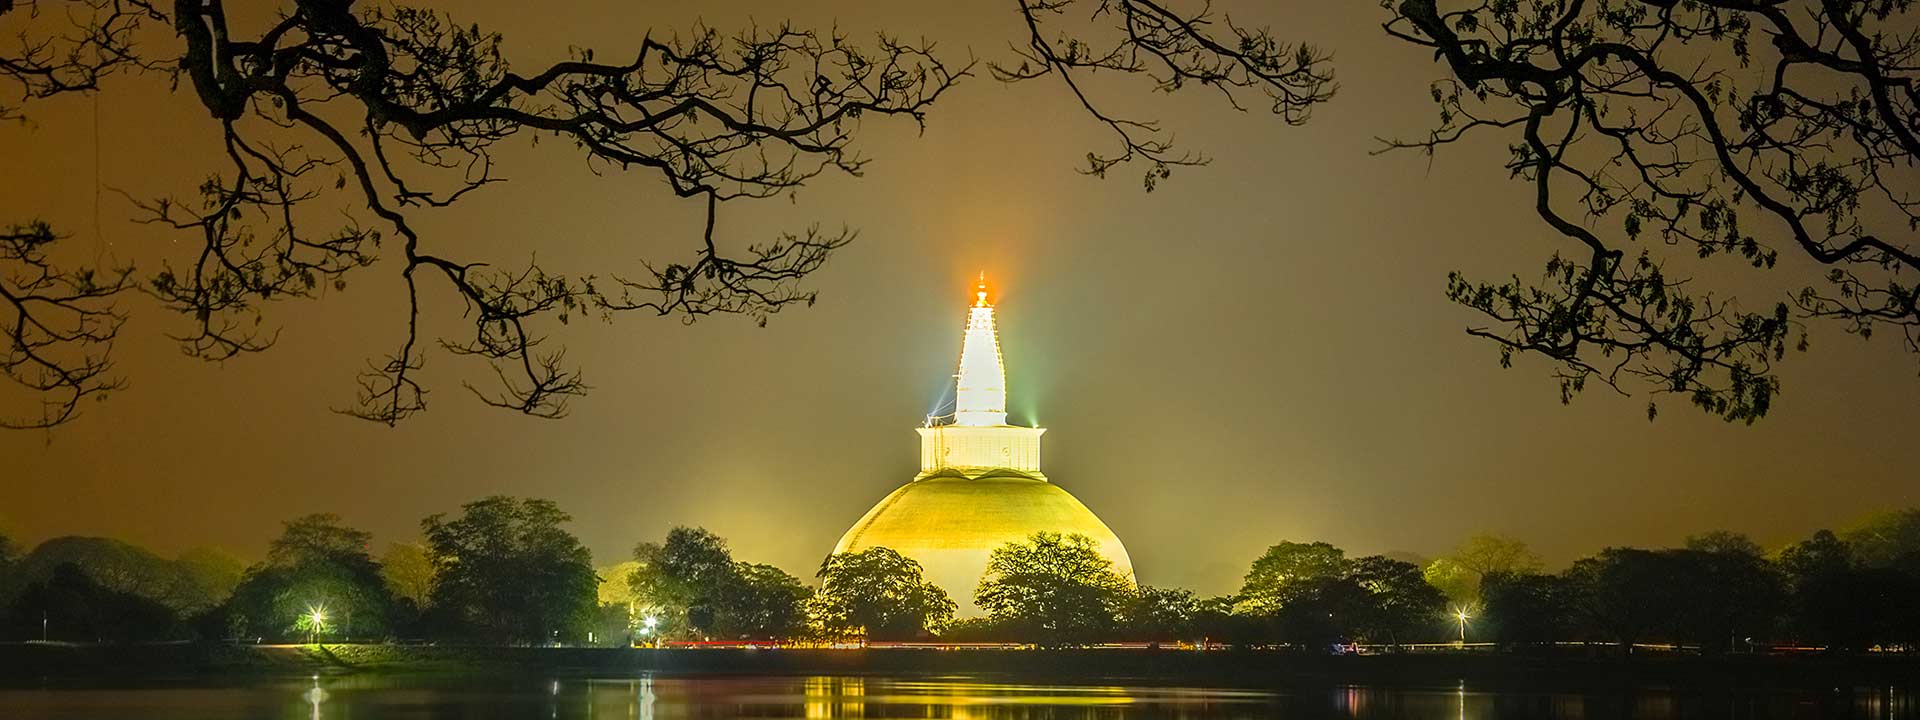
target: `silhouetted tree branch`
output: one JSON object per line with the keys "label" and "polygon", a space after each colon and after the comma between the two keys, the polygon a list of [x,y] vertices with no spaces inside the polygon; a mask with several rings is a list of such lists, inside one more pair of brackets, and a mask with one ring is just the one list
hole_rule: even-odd
{"label": "silhouetted tree branch", "polygon": [[[287,206],[306,198],[289,190],[322,163],[340,162],[363,202],[399,236],[410,322],[399,350],[365,372],[355,416],[392,424],[425,407],[425,392],[412,377],[422,362],[419,340],[420,272],[437,275],[452,285],[474,323],[471,337],[441,343],[456,354],[486,358],[502,380],[494,393],[474,390],[486,403],[542,417],[559,417],[587,387],[558,350],[544,353],[534,319],[647,308],[659,314],[746,314],[761,319],[793,302],[813,299],[796,284],[852,235],[819,241],[787,237],[734,259],[713,240],[718,201],[769,197],[792,190],[830,169],[858,175],[865,161],[847,148],[858,120],[866,114],[903,115],[919,122],[932,102],[966,72],[947,68],[927,47],[881,38],[877,54],[856,48],[840,35],[825,36],[785,26],[728,37],[701,27],[686,39],[646,39],[625,63],[599,63],[588,50],[531,76],[511,72],[499,51],[499,36],[461,27],[439,13],[401,7],[360,12],[341,0],[305,0],[256,40],[231,40],[219,2],[181,4],[174,24],[187,40],[185,66],[205,106],[221,122],[232,146],[232,178],[207,207],[241,204],[273,217],[273,252],[261,260],[220,250],[246,247],[208,236],[215,262],[195,269],[195,286],[236,273],[266,280],[263,287],[242,286],[247,301],[310,291],[316,278],[336,278],[365,263],[379,236],[352,226],[317,244],[301,241]],[[492,146],[524,131],[562,137],[582,152],[597,171],[638,169],[660,176],[678,196],[707,198],[706,231],[693,264],[648,268],[651,281],[560,276],[536,266],[509,272],[427,248],[406,217],[406,208],[445,205],[495,180]],[[332,157],[327,160],[250,150],[248,116],[308,135]],[[249,309],[201,303],[192,306],[204,316]],[[447,185],[435,191],[414,177],[434,169]],[[343,109],[359,117],[352,126],[338,120]],[[227,347],[250,349],[252,340],[242,336]],[[258,200],[247,188],[266,179]]]}
{"label": "silhouetted tree branch", "polygon": [[130,269],[101,273],[89,268],[63,270],[48,259],[47,250],[58,238],[47,224],[39,222],[0,230],[0,312],[9,345],[6,353],[0,355],[0,373],[40,398],[38,414],[0,414],[0,428],[16,429],[53,427],[74,417],[82,400],[123,387],[123,381],[109,374],[111,345],[126,318],[116,308],[113,298],[131,285]]}
{"label": "silhouetted tree branch", "polygon": [[[1281,43],[1268,29],[1242,27],[1225,14],[1216,14],[1210,1],[1190,10],[1150,0],[1017,0],[1028,34],[1026,47],[1012,48],[1017,60],[989,65],[996,79],[1011,83],[1055,75],[1067,86],[1084,110],[1112,132],[1117,149],[1107,152],[1089,152],[1084,173],[1102,177],[1115,166],[1138,160],[1148,163],[1143,182],[1149,191],[1176,166],[1202,165],[1209,161],[1204,155],[1176,148],[1171,134],[1154,121],[1127,118],[1109,111],[1085,89],[1085,77],[1103,71],[1148,77],[1158,91],[1170,93],[1192,85],[1215,89],[1234,110],[1245,111],[1254,92],[1264,96],[1269,111],[1295,126],[1306,122],[1313,107],[1331,98],[1335,88],[1326,54],[1309,45]],[[1071,22],[1075,13],[1085,13],[1088,25],[1050,33],[1046,25],[1064,18]]]}
{"label": "silhouetted tree branch", "polygon": [[[1771,366],[1792,346],[1805,349],[1804,320],[1832,320],[1864,338],[1886,329],[1903,335],[1904,350],[1920,356],[1920,311],[1915,307],[1920,255],[1910,235],[1920,220],[1913,185],[1920,111],[1913,84],[1920,44],[1907,0],[1868,3],[1846,0],[1719,0],[1527,3],[1384,0],[1389,35],[1432,50],[1454,75],[1433,85],[1440,120],[1425,138],[1385,141],[1388,148],[1432,152],[1472,134],[1494,134],[1509,141],[1511,175],[1534,186],[1536,213],[1572,247],[1550,257],[1541,281],[1474,282],[1456,273],[1449,278],[1448,298],[1486,314],[1494,324],[1468,331],[1498,343],[1504,365],[1517,353],[1540,354],[1557,361],[1563,402],[1595,379],[1625,393],[1631,383],[1678,395],[1725,420],[1751,422],[1767,413],[1781,385]],[[1775,268],[1781,245],[1821,269],[1823,282],[1776,301],[1744,304],[1676,274],[1665,246],[1681,248],[1702,261],[1725,259],[1763,270]]]}
{"label": "silhouetted tree branch", "polygon": [[[116,296],[133,286],[127,270],[103,270],[89,267],[63,267],[51,254],[62,237],[45,221],[31,220],[0,231],[0,324],[5,324],[8,346],[0,356],[0,372],[31,396],[38,407],[32,411],[0,410],[0,428],[48,428],[76,417],[81,401],[124,386],[122,380],[110,374],[112,345],[124,320],[114,301]],[[26,121],[25,107],[32,102],[66,94],[95,91],[102,78],[122,70],[148,67],[135,53],[132,37],[143,22],[165,17],[143,0],[79,0],[44,8],[38,0],[0,0],[0,26],[10,29],[0,44],[0,121]]]}
{"label": "silhouetted tree branch", "polygon": [[23,107],[30,102],[64,94],[96,90],[102,78],[124,69],[154,67],[136,53],[135,34],[146,21],[165,21],[165,16],[148,0],[63,0],[45,8],[40,0],[0,0],[0,20],[10,29],[0,44],[0,105],[0,120],[24,120]]}
{"label": "silhouetted tree branch", "polygon": [[[484,358],[500,380],[492,391],[469,387],[486,403],[541,417],[560,417],[587,387],[560,349],[542,350],[546,321],[640,310],[692,319],[711,314],[748,314],[761,323],[787,305],[814,301],[799,283],[854,237],[853,231],[791,233],[737,252],[716,237],[719,202],[787,194],[829,170],[859,176],[866,161],[849,147],[861,118],[899,115],[920,124],[933,103],[969,71],[939,60],[929,42],[909,43],[882,36],[874,49],[859,48],[845,37],[782,26],[725,34],[698,26],[687,37],[643,38],[630,56],[602,62],[588,49],[531,74],[514,73],[500,51],[500,36],[432,11],[343,0],[299,0],[263,28],[232,28],[221,0],[176,0],[169,13],[132,0],[90,0],[96,14],[62,44],[23,42],[4,71],[33,98],[64,89],[92,89],[113,60],[150,68],[161,54],[135,53],[131,40],[145,20],[167,25],[179,38],[177,69],[220,130],[224,156],[193,197],[135,201],[147,222],[175,228],[196,238],[191,259],[172,259],[150,274],[141,289],[192,320],[193,331],[175,336],[190,355],[216,361],[271,347],[276,335],[261,322],[266,303],[344,289],[348,273],[385,257],[394,260],[407,292],[405,331],[393,353],[369,364],[348,414],[392,425],[425,407],[426,391],[415,378],[426,355],[419,320],[429,276],[444,280],[473,322],[471,334],[439,341],[451,354]],[[499,180],[493,147],[525,134],[566,140],[596,172],[639,171],[660,178],[678,197],[706,199],[705,230],[691,260],[643,267],[637,276],[565,276],[531,263],[514,271],[462,256],[421,236],[410,219],[418,211],[450,205]],[[338,191],[372,214],[373,227],[349,217],[333,227],[313,205]]]}

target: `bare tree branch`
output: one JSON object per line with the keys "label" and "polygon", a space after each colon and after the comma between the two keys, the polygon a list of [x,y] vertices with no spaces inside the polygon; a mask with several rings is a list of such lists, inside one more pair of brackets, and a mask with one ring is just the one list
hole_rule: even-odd
{"label": "bare tree branch", "polygon": [[44,222],[0,230],[0,323],[4,323],[8,346],[0,358],[0,373],[40,398],[37,414],[0,414],[0,429],[52,428],[77,416],[81,401],[124,387],[123,381],[111,375],[110,348],[125,319],[112,300],[131,284],[128,269],[99,274],[91,269],[63,270],[48,259],[47,250],[59,239]]}
{"label": "bare tree branch", "polygon": [[[191,330],[174,336],[189,355],[215,361],[270,348],[278,333],[265,319],[270,303],[344,290],[349,274],[388,258],[407,289],[403,336],[395,352],[369,364],[348,414],[392,425],[425,408],[427,392],[416,379],[427,352],[419,320],[428,276],[443,279],[465,308],[472,332],[437,343],[452,356],[484,358],[498,379],[494,390],[468,386],[483,402],[538,417],[559,418],[587,388],[560,348],[543,349],[551,322],[637,310],[685,318],[742,313],[761,322],[790,304],[814,301],[803,281],[854,235],[790,234],[737,251],[715,232],[721,202],[785,195],[830,171],[858,177],[867,162],[851,145],[863,118],[897,116],[922,125],[932,104],[969,73],[970,65],[948,67],[931,45],[881,37],[867,49],[842,36],[781,25],[728,35],[700,26],[684,37],[643,37],[629,56],[605,63],[583,48],[531,75],[512,71],[500,50],[500,37],[435,11],[341,0],[296,0],[289,11],[254,29],[231,26],[222,0],[176,0],[167,13],[143,0],[83,0],[64,16],[71,28],[42,19],[38,2],[0,2],[0,20],[32,20],[0,63],[0,88],[15,86],[23,101],[97,88],[101,77],[120,69],[175,68],[219,130],[223,153],[194,196],[134,200],[144,222],[188,233],[196,250],[147,272],[139,288],[191,321]],[[502,180],[492,150],[503,141],[562,139],[597,173],[633,171],[661,180],[676,196],[704,200],[707,220],[691,263],[640,264],[641,279],[560,276],[531,263],[514,272],[455,254],[459,243],[434,243],[416,231],[412,215],[454,204]],[[55,344],[104,347],[120,324],[118,312],[92,304],[132,286],[124,272],[104,283],[89,271],[62,271],[44,258],[52,231],[38,225],[17,229],[1,262],[30,270],[5,289],[17,310],[8,375],[31,389],[56,392],[46,425],[71,416],[73,399],[116,386],[104,378],[104,349],[68,358],[48,353]],[[159,53],[133,44],[149,21],[170,28],[176,47]],[[64,331],[36,323],[53,310],[81,312]],[[67,289],[43,307],[34,292],[55,286]],[[17,107],[0,103],[0,118],[17,116]],[[326,211],[345,205],[344,220]]]}
{"label": "bare tree branch", "polygon": [[[788,193],[831,169],[857,176],[866,162],[849,148],[858,121],[867,115],[904,116],[920,124],[931,104],[968,71],[948,68],[928,46],[881,37],[876,53],[860,49],[838,34],[824,36],[786,26],[728,36],[700,27],[685,39],[644,39],[626,62],[602,63],[589,50],[528,76],[511,72],[499,51],[500,36],[461,26],[442,14],[402,7],[357,12],[349,0],[305,0],[255,40],[234,40],[218,0],[178,4],[175,25],[187,42],[184,66],[206,108],[225,125],[232,170],[204,188],[201,215],[174,219],[169,201],[149,206],[155,218],[201,231],[207,251],[190,273],[164,272],[153,280],[154,292],[202,322],[189,348],[218,355],[263,347],[234,316],[257,312],[258,302],[305,295],[321,280],[339,286],[345,273],[373,261],[381,234],[350,225],[320,241],[304,240],[293,206],[314,196],[310,174],[338,165],[337,188],[351,184],[365,206],[399,236],[400,270],[410,294],[406,330],[399,351],[368,368],[352,415],[391,424],[425,408],[425,392],[412,377],[423,361],[418,322],[420,271],[446,279],[467,308],[473,333],[440,345],[456,355],[486,358],[499,378],[498,391],[473,390],[486,403],[540,417],[562,417],[568,400],[587,391],[577,372],[564,366],[564,351],[536,352],[545,339],[533,321],[642,309],[665,315],[748,314],[759,320],[793,302],[813,300],[796,285],[850,238],[788,237],[748,249],[751,260],[730,259],[713,237],[718,202]],[[655,175],[680,197],[705,197],[708,223],[693,265],[646,266],[652,281],[611,280],[620,293],[608,297],[595,277],[558,276],[533,265],[512,273],[430,249],[406,218],[412,208],[446,206],[498,179],[491,149],[522,132],[566,139],[597,171],[638,170]],[[269,149],[254,127],[309,137],[325,154]],[[361,118],[352,128],[334,119],[349,114]],[[423,174],[452,184],[436,191]],[[654,292],[658,299],[636,300],[635,291]]]}
{"label": "bare tree branch", "polygon": [[[1475,283],[1453,274],[1447,296],[1485,314],[1497,324],[1468,331],[1499,344],[1503,364],[1520,352],[1556,360],[1564,402],[1595,378],[1621,392],[1634,380],[1657,394],[1672,393],[1725,420],[1751,422],[1767,414],[1781,385],[1772,368],[1789,347],[1806,348],[1805,320],[1833,320],[1862,337],[1890,328],[1904,336],[1903,350],[1920,357],[1920,313],[1915,307],[1920,255],[1911,233],[1920,225],[1920,199],[1912,195],[1920,110],[1914,91],[1920,35],[1910,16],[1911,0],[1872,3],[1843,0],[1663,0],[1439,3],[1434,0],[1384,0],[1389,35],[1434,50],[1454,76],[1433,85],[1439,124],[1423,139],[1386,141],[1384,147],[1433,153],[1472,134],[1496,133],[1510,137],[1509,172],[1534,186],[1536,213],[1572,247],[1573,257],[1553,253],[1541,282]],[[1784,238],[1787,249],[1824,268],[1825,290],[1812,287],[1754,309],[1669,272],[1663,246],[1686,248],[1695,261],[1723,258],[1760,271],[1775,268],[1782,250],[1762,237]],[[1755,34],[1771,40],[1765,48],[1749,44]],[[1662,243],[1630,249],[1652,236]]]}
{"label": "bare tree branch", "polygon": [[[1149,192],[1177,166],[1205,165],[1207,156],[1176,148],[1171,134],[1154,121],[1131,119],[1110,112],[1086,90],[1083,78],[1101,71],[1148,77],[1158,91],[1171,93],[1193,85],[1214,89],[1235,110],[1245,111],[1254,92],[1264,97],[1269,111],[1293,126],[1306,123],[1313,107],[1330,99],[1335,89],[1327,55],[1309,45],[1280,43],[1267,28],[1248,28],[1235,24],[1230,16],[1216,14],[1209,0],[1202,0],[1197,10],[1184,11],[1154,0],[1016,0],[1028,33],[1026,46],[1012,48],[1017,60],[989,65],[996,79],[1011,83],[1051,76],[1061,79],[1085,111],[1111,132],[1118,149],[1106,153],[1090,152],[1083,172],[1102,178],[1113,167],[1139,160],[1148,164],[1142,181]],[[1105,24],[1106,40],[1093,38],[1099,31],[1085,25],[1050,34],[1047,25],[1077,9],[1087,13],[1089,25]]]}
{"label": "bare tree branch", "polygon": [[[123,380],[110,374],[112,345],[125,319],[114,299],[132,286],[129,269],[64,268],[48,254],[61,238],[48,223],[36,220],[8,226],[0,235],[0,323],[5,325],[8,343],[0,358],[0,373],[33,397],[38,407],[26,413],[0,409],[0,428],[48,428],[68,421],[79,415],[79,403],[86,398],[104,398],[108,392],[125,386]],[[25,107],[33,102],[67,94],[96,92],[102,79],[119,71],[151,68],[136,52],[134,37],[142,24],[167,18],[144,0],[79,0],[44,9],[37,0],[0,0],[0,71],[0,120],[26,121]]]}

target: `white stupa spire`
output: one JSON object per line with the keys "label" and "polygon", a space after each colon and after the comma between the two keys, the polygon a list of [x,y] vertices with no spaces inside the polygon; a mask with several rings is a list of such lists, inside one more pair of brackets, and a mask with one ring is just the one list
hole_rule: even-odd
{"label": "white stupa spire", "polygon": [[982,272],[976,295],[976,301],[970,309],[957,378],[955,424],[962,426],[1006,426],[1006,399],[1004,367],[998,343],[992,304],[987,303],[987,290]]}
{"label": "white stupa spire", "polygon": [[963,476],[971,478],[999,472],[994,477],[1022,477],[1033,480],[1045,481],[1040,471],[1039,440],[1045,429],[1007,425],[1005,371],[998,343],[993,305],[989,301],[983,273],[969,314],[956,384],[955,410],[952,423],[942,424],[931,418],[917,431],[921,437],[921,478]]}

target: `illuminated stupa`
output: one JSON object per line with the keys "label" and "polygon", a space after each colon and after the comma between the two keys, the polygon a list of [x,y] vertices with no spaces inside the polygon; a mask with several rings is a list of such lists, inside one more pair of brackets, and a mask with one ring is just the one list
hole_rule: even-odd
{"label": "illuminated stupa", "polygon": [[951,418],[931,418],[918,430],[921,440],[920,474],[881,500],[843,535],[833,552],[854,552],[875,547],[888,547],[921,563],[928,578],[948,592],[966,616],[980,614],[972,599],[992,550],[1008,542],[1023,541],[1038,531],[1085,535],[1096,542],[1121,575],[1132,578],[1131,560],[1118,537],[1085,505],[1041,474],[1039,449],[1043,428],[1007,424],[1005,375],[993,313],[983,279],[969,313],[957,379],[955,411]]}

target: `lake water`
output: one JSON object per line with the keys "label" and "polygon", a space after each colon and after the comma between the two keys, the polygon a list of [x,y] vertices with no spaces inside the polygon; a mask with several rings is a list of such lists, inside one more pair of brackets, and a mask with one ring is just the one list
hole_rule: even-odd
{"label": "lake water", "polygon": [[364,720],[426,718],[628,718],[929,718],[1026,720],[1296,718],[1854,718],[1920,720],[1920,694],[1901,688],[1719,694],[1653,689],[1597,694],[1476,691],[1466,687],[1390,688],[1338,686],[1312,689],[1244,690],[1092,684],[1027,684],[952,678],[893,679],[866,677],[739,677],[735,676],[538,679],[437,678],[416,676],[349,676],[250,680],[228,684],[169,685],[160,687],[0,688],[0,720],[109,718],[134,720],[315,719]]}

